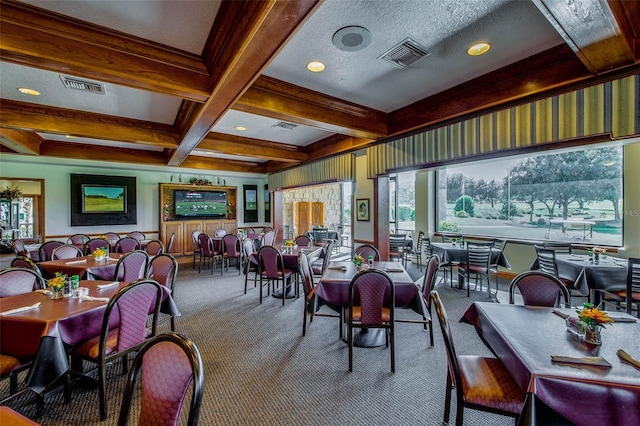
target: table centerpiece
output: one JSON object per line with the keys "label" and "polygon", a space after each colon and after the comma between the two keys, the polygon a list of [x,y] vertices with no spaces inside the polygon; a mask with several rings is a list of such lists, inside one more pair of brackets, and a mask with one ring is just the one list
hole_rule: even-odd
{"label": "table centerpiece", "polygon": [[578,317],[585,325],[585,342],[597,345],[601,345],[601,329],[605,328],[605,324],[612,324],[614,321],[606,312],[602,311],[597,307],[590,303],[585,303],[583,309],[575,311],[578,313]]}

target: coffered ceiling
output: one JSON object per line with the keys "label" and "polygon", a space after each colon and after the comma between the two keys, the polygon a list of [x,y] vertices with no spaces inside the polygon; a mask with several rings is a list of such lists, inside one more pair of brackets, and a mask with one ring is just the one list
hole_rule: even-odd
{"label": "coffered ceiling", "polygon": [[[303,0],[226,1],[180,0],[97,1],[93,0],[30,0],[22,2],[2,0],[0,9],[0,152],[218,170],[269,173],[312,160],[358,149],[379,141],[461,117],[566,90],[620,74],[638,73],[640,18],[640,2],[604,0],[438,0]],[[403,69],[379,57],[408,38],[421,46],[425,55]],[[467,48],[480,40],[491,44],[490,50],[482,56],[468,56]],[[312,60],[322,61],[326,67],[320,74],[307,71],[306,64]],[[41,96],[24,95],[17,88],[37,89]],[[71,79],[71,89],[62,82]]]}

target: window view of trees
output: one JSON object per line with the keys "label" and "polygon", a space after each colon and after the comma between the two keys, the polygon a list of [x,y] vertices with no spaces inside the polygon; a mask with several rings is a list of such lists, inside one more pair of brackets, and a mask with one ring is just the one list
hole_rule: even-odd
{"label": "window view of trees", "polygon": [[544,239],[557,240],[585,241],[590,243],[622,246],[622,147],[605,147],[546,155],[532,156],[517,160],[512,159],[448,168],[438,171],[438,230],[461,232],[470,234],[540,240]]}
{"label": "window view of trees", "polygon": [[391,183],[390,188],[390,209],[391,227],[395,229],[402,230],[411,231],[415,230],[415,172],[399,173]]}

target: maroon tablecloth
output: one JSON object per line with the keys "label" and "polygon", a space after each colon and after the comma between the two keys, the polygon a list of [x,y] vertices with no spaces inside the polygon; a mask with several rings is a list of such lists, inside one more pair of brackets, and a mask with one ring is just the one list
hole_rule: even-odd
{"label": "maroon tablecloth", "polygon": [[46,278],[53,277],[57,271],[70,276],[75,275],[79,275],[81,279],[87,278],[92,279],[112,280],[114,276],[116,266],[119,259],[122,255],[121,253],[110,253],[109,259],[102,261],[96,261],[93,256],[85,256],[77,258],[40,262],[39,266]]}
{"label": "maroon tablecloth", "polygon": [[[482,302],[474,302],[460,320],[474,325],[478,333],[489,347],[503,363],[524,392],[532,392],[547,405],[577,425],[640,425],[640,370],[620,360],[616,353],[617,349],[623,349],[636,358],[640,358],[640,323],[616,323],[603,330],[603,345],[599,346],[585,344],[566,330],[564,319],[552,313],[552,308],[529,307]],[[575,357],[602,356],[613,366],[609,369],[598,367],[581,367],[556,364],[551,361],[551,355]]]}

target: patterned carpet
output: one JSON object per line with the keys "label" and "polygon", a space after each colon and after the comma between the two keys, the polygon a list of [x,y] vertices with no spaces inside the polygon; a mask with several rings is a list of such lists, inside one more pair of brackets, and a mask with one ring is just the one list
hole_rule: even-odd
{"label": "patterned carpet", "polygon": [[[188,264],[181,264],[175,298],[183,314],[178,320],[178,330],[196,343],[201,352],[204,364],[206,385],[200,421],[202,425],[442,425],[446,378],[446,359],[439,324],[435,328],[435,346],[429,347],[428,334],[421,325],[401,323],[396,325],[396,374],[390,372],[389,350],[384,348],[354,348],[354,373],[348,373],[347,345],[339,340],[337,319],[317,317],[308,329],[306,337],[301,337],[302,299],[288,300],[284,308],[279,300],[267,297],[261,306],[258,302],[258,290],[253,287],[243,295],[243,278],[232,270],[221,277],[218,270],[211,276],[207,270],[199,274]],[[72,403],[64,404],[61,393],[47,396],[45,403],[40,409],[32,393],[10,402],[11,407],[44,425],[116,425],[125,379],[118,365],[109,371],[108,396],[109,419],[99,423],[97,388],[74,386]],[[472,292],[471,298],[466,298],[466,291],[456,290],[441,284],[438,289],[448,311],[459,354],[491,355],[471,326],[458,323],[460,316],[473,300],[487,300],[486,292]],[[509,418],[466,410],[465,425],[500,425],[514,424]],[[411,311],[398,310],[400,317],[418,317]],[[7,379],[0,386],[0,399],[7,394]],[[412,276],[419,275],[413,265]]]}

